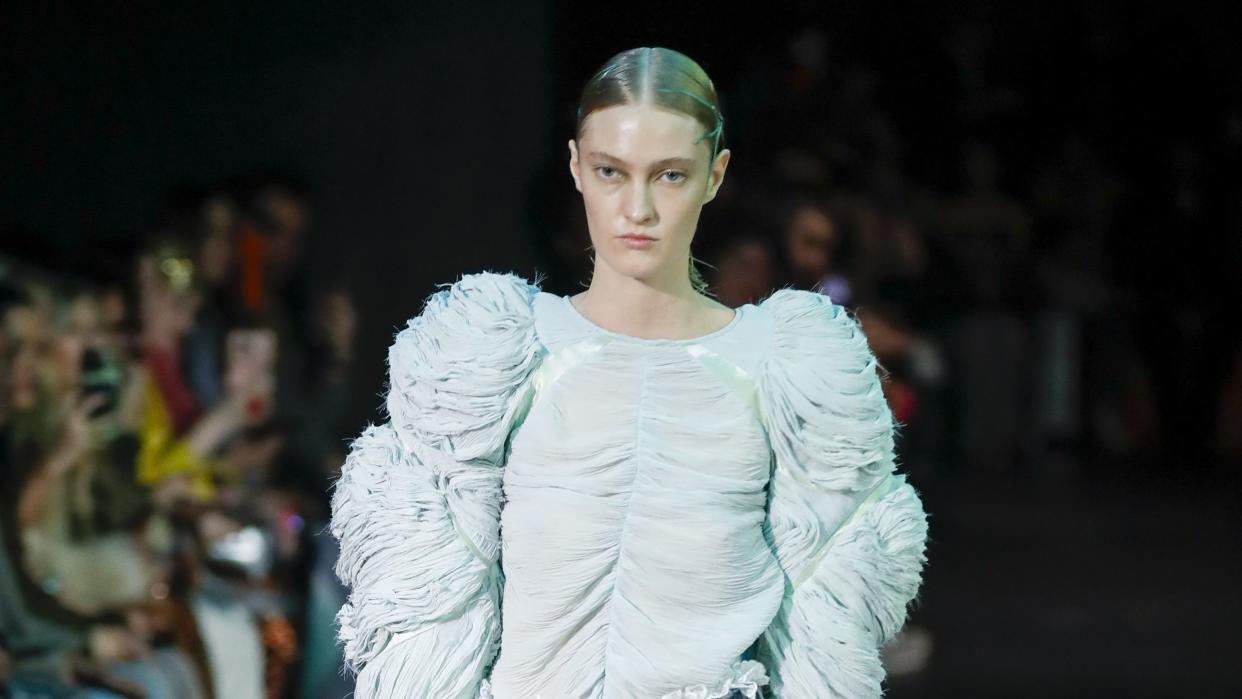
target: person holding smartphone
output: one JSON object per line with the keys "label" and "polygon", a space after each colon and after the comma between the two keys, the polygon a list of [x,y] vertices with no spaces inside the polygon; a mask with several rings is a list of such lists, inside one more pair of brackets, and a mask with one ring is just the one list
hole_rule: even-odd
{"label": "person holding smartphone", "polygon": [[215,491],[214,480],[215,460],[223,448],[247,426],[263,420],[269,413],[273,388],[270,368],[275,352],[274,342],[267,333],[240,333],[230,336],[227,349],[230,359],[225,396],[216,404],[205,408],[198,403],[181,370],[180,344],[192,324],[198,301],[190,271],[180,275],[177,270],[193,269],[188,257],[173,247],[144,256],[139,265],[141,320],[140,347],[145,407],[142,413],[137,471],[140,482],[156,487],[163,501],[186,497],[207,500]]}

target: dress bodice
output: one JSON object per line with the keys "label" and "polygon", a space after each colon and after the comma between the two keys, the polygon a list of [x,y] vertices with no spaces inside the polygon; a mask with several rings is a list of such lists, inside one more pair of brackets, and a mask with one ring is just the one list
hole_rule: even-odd
{"label": "dress bodice", "polygon": [[532,379],[534,398],[526,418],[514,434],[503,477],[504,503],[501,518],[503,593],[501,648],[490,681],[496,699],[583,697],[661,697],[701,685],[709,689],[728,684],[743,651],[764,631],[781,604],[784,576],[762,532],[772,452],[757,411],[754,374],[770,339],[772,319],[753,304],[741,307],[727,327],[690,340],[647,340],[610,332],[591,323],[564,297],[540,292],[533,304],[537,334],[547,353]]}
{"label": "dress bodice", "polygon": [[396,335],[388,353],[387,420],[367,426],[352,443],[333,491],[331,533],[341,544],[335,572],[351,590],[336,619],[358,699],[425,696],[440,699],[712,699],[808,697],[880,698],[885,674],[879,651],[900,629],[920,585],[928,524],[918,493],[896,469],[895,424],[883,393],[879,367],[856,320],[842,306],[817,293],[782,288],[757,305],[743,306],[725,328],[690,340],[644,340],[594,326],[570,302],[512,274],[469,274],[433,294]]}

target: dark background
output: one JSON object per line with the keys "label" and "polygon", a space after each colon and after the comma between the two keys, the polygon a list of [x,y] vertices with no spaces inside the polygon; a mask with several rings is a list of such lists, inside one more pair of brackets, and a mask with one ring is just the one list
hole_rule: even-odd
{"label": "dark background", "polygon": [[[6,100],[0,143],[0,224],[7,239],[68,265],[81,260],[83,245],[123,244],[152,221],[164,188],[181,181],[209,181],[251,168],[273,166],[296,172],[313,186],[316,222],[310,260],[356,281],[358,301],[367,308],[360,336],[365,355],[380,356],[386,327],[398,325],[432,285],[467,270],[494,268],[534,273],[540,192],[567,181],[567,151],[577,90],[601,61],[624,47],[665,44],[695,57],[714,78],[731,125],[734,179],[760,178],[766,152],[746,146],[799,139],[788,121],[765,121],[762,87],[778,80],[791,36],[809,24],[824,28],[832,70],[861,64],[875,73],[877,101],[903,133],[909,175],[950,190],[959,178],[958,149],[964,136],[991,138],[1014,164],[1030,163],[1065,133],[1078,133],[1096,145],[1131,184],[1129,218],[1108,248],[1118,279],[1148,286],[1155,300],[1214,303],[1236,289],[1237,242],[1224,225],[1171,230],[1159,201],[1169,193],[1169,162],[1178,144],[1196,149],[1214,221],[1236,211],[1242,51],[1234,15],[1208,3],[1098,2],[1078,3],[845,3],[777,2],[745,15],[691,3],[376,3],[364,11],[334,3],[264,3],[258,6],[184,8],[142,3],[7,4],[3,11]],[[965,76],[950,54],[973,24],[988,27],[982,74]],[[999,89],[995,105],[964,105],[960,101],[973,80]],[[731,107],[744,101],[748,111],[731,115]],[[377,384],[379,368],[360,380]]]}
{"label": "dark background", "polygon": [[[933,517],[927,582],[911,622],[932,630],[935,651],[925,672],[893,680],[890,696],[1226,696],[1242,688],[1232,646],[1238,634],[1238,464],[1211,451],[1209,423],[1238,347],[1242,268],[1242,26],[1227,4],[1093,1],[1026,3],[776,2],[730,7],[697,3],[269,3],[188,8],[143,3],[7,4],[0,9],[4,96],[0,138],[0,228],[4,251],[61,271],[86,270],[103,255],[122,254],[154,220],[166,188],[181,182],[209,182],[255,168],[274,167],[296,173],[310,185],[314,216],[307,252],[308,274],[348,279],[360,314],[350,423],[376,419],[390,335],[435,287],[466,272],[492,268],[530,276],[558,269],[546,240],[575,195],[565,168],[577,90],[601,62],[620,50],[642,45],[675,47],[703,64],[721,94],[732,161],[726,189],[768,188],[776,152],[808,145],[815,121],[832,119],[836,108],[793,67],[796,41],[810,26],[823,47],[825,85],[856,78],[869,85],[875,110],[898,135],[896,148],[904,179],[946,196],[962,188],[962,144],[982,138],[1000,153],[1003,189],[1026,197],[1038,165],[1072,136],[1090,145],[1123,188],[1113,221],[1099,247],[1112,293],[1102,315],[1124,319],[1152,370],[1167,433],[1158,447],[1109,460],[1076,439],[1057,445],[1056,458],[980,470],[949,461],[913,475]],[[1036,228],[1036,253],[1062,241],[1051,227]],[[862,182],[866,177],[846,170],[836,181]]]}

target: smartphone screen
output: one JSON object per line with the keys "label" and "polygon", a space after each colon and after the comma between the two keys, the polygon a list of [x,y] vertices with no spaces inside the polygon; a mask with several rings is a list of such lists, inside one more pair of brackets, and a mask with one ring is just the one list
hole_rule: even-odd
{"label": "smartphone screen", "polygon": [[91,411],[90,417],[94,418],[112,412],[118,405],[121,379],[119,368],[108,353],[96,348],[88,348],[83,351],[81,359],[81,393],[83,398],[93,395],[100,395],[103,399],[100,404]]}

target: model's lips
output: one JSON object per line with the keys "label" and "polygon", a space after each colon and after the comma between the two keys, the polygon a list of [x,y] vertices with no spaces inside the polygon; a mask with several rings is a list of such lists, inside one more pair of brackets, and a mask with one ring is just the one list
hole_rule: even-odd
{"label": "model's lips", "polygon": [[622,245],[633,250],[642,250],[652,247],[657,240],[653,237],[635,233],[628,233],[617,237]]}

